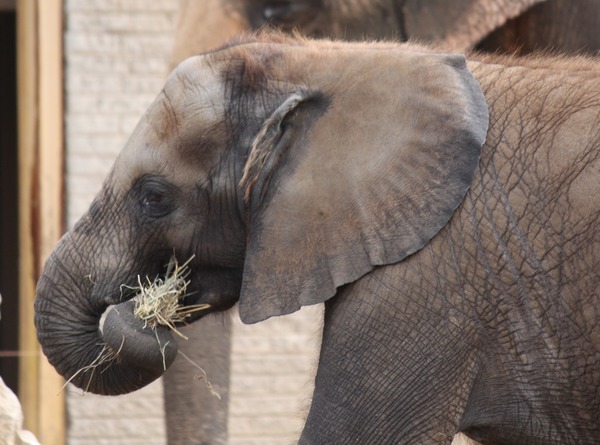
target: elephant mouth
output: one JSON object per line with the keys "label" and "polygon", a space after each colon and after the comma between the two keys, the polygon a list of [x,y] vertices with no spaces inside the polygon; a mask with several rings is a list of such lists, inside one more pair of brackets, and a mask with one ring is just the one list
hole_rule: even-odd
{"label": "elephant mouth", "polygon": [[[54,253],[48,260],[38,283],[35,305],[35,321],[38,338],[49,361],[66,380],[85,391],[108,395],[124,394],[143,387],[162,375],[174,360],[177,354],[177,347],[170,330],[162,326],[150,329],[133,314],[135,292],[132,286],[103,297],[94,297],[94,292],[101,293],[101,280],[85,275],[87,267],[76,264],[71,269],[79,268],[76,274],[69,270],[69,264]],[[76,298],[72,295],[81,295]]]}
{"label": "elephant mouth", "polygon": [[131,364],[144,368],[164,372],[173,362],[177,353],[177,346],[169,328],[162,326],[149,326],[135,315],[135,303],[132,299],[116,305],[110,305],[101,316],[99,322],[99,333],[108,352],[118,359],[122,359]]}
{"label": "elephant mouth", "polygon": [[164,372],[176,357],[177,347],[172,334],[174,332],[183,336],[177,329],[191,322],[191,315],[201,316],[203,312],[210,310],[210,304],[202,304],[194,303],[194,296],[198,294],[197,285],[191,282],[192,271],[189,265],[191,259],[180,265],[172,256],[161,274],[152,279],[137,277],[137,285],[122,286],[120,303],[108,305],[100,317],[98,326],[100,334],[106,346],[118,356],[122,356],[128,361],[141,366],[148,366],[154,369],[162,367]]}
{"label": "elephant mouth", "polygon": [[[186,323],[190,315],[195,312],[201,312],[210,309],[210,304],[194,303],[200,294],[197,284],[196,273],[191,267],[194,255],[182,264],[178,262],[175,256],[171,256],[164,264],[162,273],[157,275],[152,279],[147,277],[143,280],[137,277],[137,285],[129,288],[129,298],[135,301],[134,315],[138,318],[144,320],[146,325],[151,327],[164,326],[174,328]],[[136,293],[132,298],[131,293]]]}
{"label": "elephant mouth", "polygon": [[117,285],[113,297],[105,300],[106,304],[103,310],[129,301],[135,301],[134,314],[148,326],[152,328],[162,326],[173,328],[184,326],[210,312],[213,304],[204,301],[207,293],[199,278],[204,274],[200,269],[197,264],[193,264],[194,256],[182,263],[178,261],[173,253],[154,256],[158,258],[151,267],[146,268],[145,273],[130,276],[126,283]]}
{"label": "elephant mouth", "polygon": [[[241,269],[208,267],[192,262],[184,291],[176,293],[175,306],[186,312],[185,316],[170,322],[151,325],[136,313],[136,303],[141,285],[157,280],[166,281],[169,277],[166,266],[172,253],[154,256],[154,263],[145,265],[139,277],[122,269],[113,272],[111,283],[103,284],[100,278],[89,275],[86,265],[67,263],[55,253],[50,257],[38,282],[35,306],[36,313],[35,320],[39,340],[49,361],[65,379],[85,391],[109,395],[123,394],[143,387],[162,375],[177,356],[176,332],[183,326],[193,322],[211,312],[228,310],[238,300],[241,283]],[[108,287],[113,290],[108,295],[102,291]],[[202,310],[190,311],[202,304]],[[67,238],[62,245],[71,245]]]}

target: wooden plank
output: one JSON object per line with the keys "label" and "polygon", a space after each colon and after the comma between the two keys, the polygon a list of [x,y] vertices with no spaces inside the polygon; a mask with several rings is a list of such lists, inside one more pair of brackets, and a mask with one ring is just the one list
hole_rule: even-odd
{"label": "wooden plank", "polygon": [[37,14],[35,0],[21,0],[17,6],[17,54],[18,110],[19,216],[20,231],[19,236],[19,342],[22,355],[19,361],[19,395],[25,415],[25,427],[37,434],[38,416],[38,392],[39,386],[38,353],[39,349],[32,324],[33,320],[33,300],[35,281],[35,265],[34,245],[31,228],[33,224],[33,180],[36,174],[35,160],[38,138],[37,114],[38,108],[37,98],[38,94],[37,83],[38,74],[36,57],[37,51]]}
{"label": "wooden plank", "polygon": [[35,292],[35,282],[45,260],[62,233],[63,227],[63,214],[62,189],[64,141],[63,130],[62,0],[19,0],[17,8],[18,23],[19,135],[19,167],[20,213],[22,232],[20,236],[21,267],[20,276],[21,293],[20,298],[20,349],[34,354],[25,354],[20,363],[19,390],[25,416],[25,427],[34,432],[42,444],[63,445],[65,441],[65,405],[64,394],[61,389],[64,382],[41,353],[33,324],[33,304]]}
{"label": "wooden plank", "polygon": [[[38,0],[38,15],[39,49],[38,53],[39,73],[39,176],[40,216],[39,237],[40,246],[36,270],[41,271],[47,258],[63,232],[64,207],[63,202],[64,141],[63,130],[63,20],[63,0]],[[40,355],[39,372],[39,418],[38,433],[41,444],[61,445],[65,443],[65,434],[66,424],[64,392],[61,390],[64,384],[63,379],[47,361],[44,355]]]}

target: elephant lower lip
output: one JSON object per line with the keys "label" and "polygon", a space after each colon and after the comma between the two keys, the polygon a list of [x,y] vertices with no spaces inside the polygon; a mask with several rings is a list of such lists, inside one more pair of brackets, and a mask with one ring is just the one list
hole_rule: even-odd
{"label": "elephant lower lip", "polygon": [[104,336],[104,326],[106,319],[107,316],[110,311],[115,309],[116,305],[110,304],[102,314],[99,320],[99,330],[102,336],[103,334]]}
{"label": "elephant lower lip", "polygon": [[102,338],[108,347],[117,353],[119,358],[145,368],[155,370],[161,369],[165,371],[175,359],[177,352],[177,347],[169,329],[162,326],[150,327],[143,321],[134,316],[135,301],[130,300],[123,303],[109,306],[101,316],[99,324],[99,330]]}

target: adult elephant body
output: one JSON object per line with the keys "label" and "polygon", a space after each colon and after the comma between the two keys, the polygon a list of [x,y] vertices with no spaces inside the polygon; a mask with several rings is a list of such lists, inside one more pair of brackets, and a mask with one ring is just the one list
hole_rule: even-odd
{"label": "adult elephant body", "polygon": [[550,51],[556,53],[580,53],[597,54],[600,49],[600,34],[596,32],[600,24],[600,6],[596,0],[457,0],[450,2],[443,0],[296,0],[292,1],[250,0],[209,0],[201,2],[180,0],[180,16],[173,59],[174,63],[181,59],[181,55],[204,51],[216,46],[238,34],[271,26],[289,32],[295,31],[307,36],[354,40],[384,39],[409,40],[435,44],[453,51],[466,51],[476,47],[491,52],[502,52],[522,55],[537,51]]}
{"label": "adult elephant body", "polygon": [[511,19],[488,35],[478,43],[477,48],[484,51],[495,52],[501,52],[516,55],[523,55],[531,53],[544,51],[556,54],[588,54],[596,56],[600,55],[600,36],[596,31],[600,22],[600,4],[595,0],[583,0],[575,2],[564,0],[548,0],[536,4],[525,12]]}
{"label": "adult elephant body", "polygon": [[[597,62],[572,59],[479,59],[465,63],[461,55],[439,55],[421,47],[292,40],[279,36],[241,42],[180,64],[137,127],[88,213],[57,245],[37,286],[36,323],[44,351],[58,371],[78,386],[107,395],[135,390],[162,374],[174,351],[164,348],[169,333],[144,330],[128,318],[131,295],[123,292],[141,276],[160,274],[173,252],[182,260],[193,255],[190,293],[181,304],[208,303],[215,312],[239,303],[240,317],[248,324],[294,311],[304,305],[326,301],[323,340],[312,403],[300,444],[377,443],[448,443],[458,430],[486,444],[596,444],[600,437],[599,231],[600,199],[598,176],[600,85]],[[102,351],[102,342],[119,357],[99,373],[88,367]],[[98,331],[99,318],[109,305],[116,305],[103,320]]]}

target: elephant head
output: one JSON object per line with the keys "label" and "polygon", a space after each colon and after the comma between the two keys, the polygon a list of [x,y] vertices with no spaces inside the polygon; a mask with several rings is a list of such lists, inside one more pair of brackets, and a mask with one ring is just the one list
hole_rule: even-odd
{"label": "elephant head", "polygon": [[[35,321],[44,353],[61,374],[85,390],[105,394],[125,393],[140,388],[162,374],[176,352],[166,329],[153,332],[131,315],[131,301],[138,278],[160,276],[173,253],[179,260],[193,257],[188,294],[180,300],[181,305],[208,304],[210,309],[187,320],[194,321],[207,313],[226,310],[238,302],[241,320],[253,323],[332,298],[340,286],[355,281],[379,265],[395,263],[423,247],[445,225],[467,191],[475,171],[487,129],[487,105],[482,94],[460,55],[438,55],[419,48],[380,45],[376,51],[359,45],[293,41],[280,37],[254,38],[185,61],[172,72],[164,88],[141,119],[86,214],[57,244],[38,282]],[[106,349],[115,357],[93,373],[94,367]]]}

